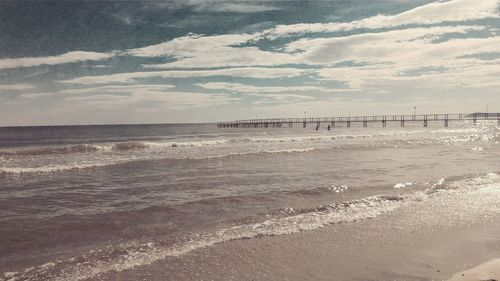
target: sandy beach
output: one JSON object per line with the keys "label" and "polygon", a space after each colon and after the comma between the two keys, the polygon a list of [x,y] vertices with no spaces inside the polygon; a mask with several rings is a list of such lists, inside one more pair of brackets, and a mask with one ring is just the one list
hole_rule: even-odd
{"label": "sandy beach", "polygon": [[353,223],[330,225],[315,231],[304,231],[297,234],[278,236],[267,236],[251,239],[236,240],[193,251],[183,256],[170,258],[146,266],[111,274],[95,280],[360,280],[487,280],[498,278],[498,259],[467,271],[463,271],[500,256],[500,218],[498,214],[500,207],[500,193],[495,189],[499,186],[492,185],[479,190],[440,192],[402,206],[397,212],[391,212],[372,219],[361,220]]}
{"label": "sandy beach", "polygon": [[478,266],[462,272],[456,274],[448,281],[467,281],[480,280],[495,281],[500,279],[500,259],[496,259],[487,262]]}

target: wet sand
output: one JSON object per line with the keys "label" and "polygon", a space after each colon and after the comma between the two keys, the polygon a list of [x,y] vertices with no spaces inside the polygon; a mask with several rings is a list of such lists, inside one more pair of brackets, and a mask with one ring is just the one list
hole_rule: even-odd
{"label": "wet sand", "polygon": [[487,262],[471,269],[455,274],[452,278],[447,281],[471,281],[476,280],[495,281],[500,280],[500,259],[496,259]]}
{"label": "wet sand", "polygon": [[[265,236],[253,239],[236,240],[193,251],[183,256],[165,259],[153,264],[103,276],[98,280],[361,280],[446,280],[459,272],[500,256],[500,194],[498,186],[490,186],[483,190],[467,192],[459,191],[435,195],[418,202],[412,202],[395,211],[371,219],[342,224],[332,225],[316,230],[281,236]],[[489,280],[485,279],[451,279],[454,280]]]}

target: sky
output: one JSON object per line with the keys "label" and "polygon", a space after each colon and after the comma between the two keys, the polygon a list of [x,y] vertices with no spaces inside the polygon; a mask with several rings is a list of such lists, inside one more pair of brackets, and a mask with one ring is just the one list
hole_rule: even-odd
{"label": "sky", "polygon": [[1,0],[0,5],[0,126],[37,125],[212,122],[237,119],[287,117],[308,117],[389,114],[412,114],[416,105],[417,113],[451,113],[485,111],[500,112],[500,0],[277,0],[157,0],[153,1]]}

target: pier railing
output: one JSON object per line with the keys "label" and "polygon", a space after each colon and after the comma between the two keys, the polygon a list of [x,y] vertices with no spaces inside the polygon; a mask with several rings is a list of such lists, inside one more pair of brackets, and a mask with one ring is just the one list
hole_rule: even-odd
{"label": "pier railing", "polygon": [[309,124],[315,124],[319,127],[323,123],[328,123],[329,127],[334,127],[338,124],[342,124],[350,127],[352,123],[363,123],[363,127],[367,127],[369,123],[377,122],[382,124],[384,128],[388,122],[399,122],[400,126],[404,127],[406,122],[422,122],[423,126],[427,127],[430,121],[441,121],[447,128],[450,121],[470,120],[475,123],[479,120],[497,120],[500,126],[500,113],[459,113],[455,114],[429,114],[407,115],[375,115],[339,117],[319,117],[297,118],[282,118],[260,119],[252,119],[228,121],[218,123],[218,128],[242,128],[281,127],[285,126],[293,128],[293,124],[302,124],[304,128]]}

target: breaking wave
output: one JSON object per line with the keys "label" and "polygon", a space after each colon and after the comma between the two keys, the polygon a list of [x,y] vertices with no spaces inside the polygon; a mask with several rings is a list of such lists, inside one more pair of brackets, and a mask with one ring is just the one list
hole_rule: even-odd
{"label": "breaking wave", "polygon": [[187,147],[199,147],[222,144],[228,142],[225,140],[214,140],[210,141],[184,142],[154,142],[132,141],[110,144],[81,144],[70,146],[55,146],[31,148],[25,148],[10,150],[0,150],[0,156],[32,156],[43,155],[58,154],[81,153],[86,153],[104,151],[108,152],[113,151],[118,151],[135,150],[151,148],[164,148]]}
{"label": "breaking wave", "polygon": [[276,154],[297,153],[301,153],[310,152],[327,149],[331,149],[327,147],[316,147],[314,148],[297,148],[287,149],[265,150],[260,150],[244,152],[233,152],[216,155],[198,156],[189,157],[189,159],[202,159],[223,158],[236,156],[255,155]]}
{"label": "breaking wave", "polygon": [[444,179],[429,184],[429,189],[422,191],[392,195],[378,195],[360,199],[312,208],[296,210],[289,208],[281,212],[272,212],[266,215],[266,219],[260,222],[227,227],[208,233],[195,233],[185,237],[179,242],[175,243],[160,241],[142,243],[134,242],[108,246],[74,258],[46,263],[37,267],[32,267],[21,271],[4,273],[5,280],[36,280],[47,279],[63,281],[68,280],[80,280],[97,277],[110,272],[118,272],[139,266],[148,265],[167,258],[181,256],[195,250],[238,239],[251,239],[266,236],[286,235],[318,229],[329,225],[354,222],[373,218],[396,210],[408,204],[418,204],[432,196],[440,196],[440,192],[462,192],[473,187],[476,191],[482,188],[491,188],[491,184],[497,184],[500,177],[497,173],[489,173],[478,177],[466,178],[446,183]]}
{"label": "breaking wave", "polygon": [[488,173],[478,177],[466,178],[446,183],[444,179],[429,184],[429,189],[422,191],[392,195],[380,195],[308,209],[296,210],[289,208],[282,212],[268,214],[266,219],[261,222],[233,226],[224,228],[208,233],[196,233],[185,237],[182,241],[175,243],[160,241],[142,243],[134,242],[108,246],[71,259],[54,261],[35,267],[31,267],[20,271],[4,273],[4,278],[11,281],[22,280],[44,280],[48,279],[61,281],[72,280],[82,280],[97,277],[110,272],[118,272],[139,266],[148,265],[167,258],[181,256],[195,250],[238,239],[251,239],[266,236],[286,235],[318,229],[329,225],[354,222],[373,218],[396,210],[408,204],[417,204],[433,196],[439,196],[441,192],[465,191],[471,188],[476,191],[482,188],[491,188],[492,184],[497,184],[500,177],[497,173]]}
{"label": "breaking wave", "polygon": [[32,156],[41,155],[56,154],[79,153],[94,152],[102,150],[109,150],[112,148],[104,145],[80,144],[78,145],[70,146],[48,147],[32,148],[28,149],[6,150],[0,151],[0,156]]}
{"label": "breaking wave", "polygon": [[60,172],[63,171],[72,170],[85,169],[101,167],[109,165],[116,164],[117,163],[110,163],[106,164],[102,163],[97,163],[93,164],[81,164],[59,165],[50,165],[38,167],[0,167],[0,174],[22,174],[45,173]]}
{"label": "breaking wave", "polygon": [[[57,154],[84,153],[121,151],[146,149],[150,148],[155,149],[161,148],[192,147],[203,147],[227,144],[248,143],[285,143],[302,142],[329,141],[339,139],[348,139],[367,138],[394,135],[394,133],[375,133],[373,134],[332,135],[289,136],[291,137],[243,137],[224,139],[205,140],[197,141],[176,141],[164,142],[142,141],[130,141],[114,143],[88,144],[86,143],[74,145],[49,146],[26,148],[13,148],[0,150],[0,156],[31,156]],[[395,134],[400,134],[404,135],[413,134],[412,132],[399,132]]]}
{"label": "breaking wave", "polygon": [[396,209],[402,205],[406,200],[411,200],[411,195],[405,196],[374,196],[363,199],[316,208],[312,211],[295,212],[292,208],[288,216],[283,216],[271,218],[259,223],[235,226],[221,229],[212,233],[201,233],[191,235],[185,242],[174,245],[168,245],[161,242],[153,242],[138,244],[134,243],[122,244],[90,252],[83,256],[62,261],[51,262],[37,267],[18,272],[9,272],[4,275],[9,280],[34,280],[47,279],[63,281],[68,280],[81,280],[95,277],[110,272],[120,271],[143,265],[147,265],[164,258],[181,256],[194,250],[237,239],[249,239],[263,236],[286,235],[320,228],[330,224],[345,223],[372,218]]}
{"label": "breaking wave", "polygon": [[[104,167],[128,163],[136,161],[147,161],[168,160],[166,159],[173,160],[186,159],[197,160],[232,157],[258,155],[276,154],[293,153],[303,153],[321,150],[331,148],[321,147],[316,148],[306,148],[288,149],[266,150],[260,150],[244,152],[230,152],[221,154],[201,156],[172,157],[153,156],[153,158],[140,158],[132,157],[128,159],[120,158],[113,160],[108,159],[104,160],[96,159],[94,163],[75,163],[55,165],[50,165],[35,167],[0,167],[0,174],[22,174],[45,173],[61,172],[68,171]],[[131,150],[135,148],[127,148]],[[136,147],[133,144],[132,147]]]}

